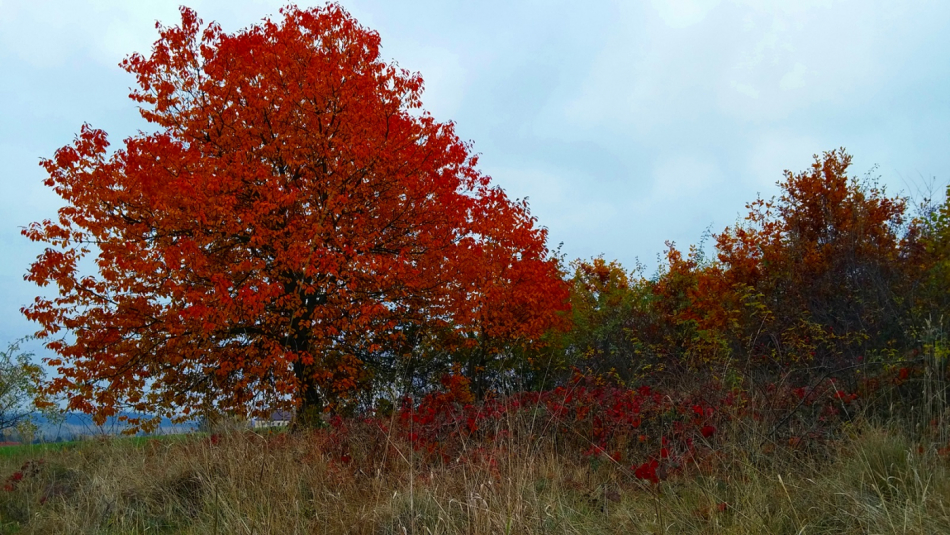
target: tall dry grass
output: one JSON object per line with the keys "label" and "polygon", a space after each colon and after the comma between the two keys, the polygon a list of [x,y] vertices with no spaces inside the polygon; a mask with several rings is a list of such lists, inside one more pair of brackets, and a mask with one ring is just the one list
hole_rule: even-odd
{"label": "tall dry grass", "polygon": [[[0,525],[3,533],[269,533],[468,534],[529,533],[950,533],[950,462],[935,448],[912,441],[906,429],[857,423],[837,442],[806,447],[769,443],[766,430],[743,422],[729,433],[736,439],[720,445],[712,463],[687,468],[656,486],[635,478],[629,465],[558,450],[557,441],[538,443],[516,433],[485,448],[483,443],[465,445],[487,451],[476,461],[430,460],[395,438],[357,427],[352,429],[345,459],[330,433],[260,435],[238,428],[219,429],[218,434],[174,441],[156,440],[142,444],[118,440],[91,441],[63,451],[42,453],[42,461],[27,454],[0,459],[0,475],[11,490],[0,490]],[[18,472],[24,475],[18,482],[9,478]]]}

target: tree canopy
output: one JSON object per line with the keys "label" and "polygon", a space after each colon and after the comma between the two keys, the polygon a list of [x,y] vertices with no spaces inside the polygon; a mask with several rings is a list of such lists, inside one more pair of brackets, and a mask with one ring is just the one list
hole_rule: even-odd
{"label": "tree canopy", "polygon": [[[92,413],[101,420],[123,409],[185,415],[201,406],[252,414],[292,406],[309,413],[360,390],[371,380],[373,355],[406,351],[408,334],[423,330],[442,344],[480,352],[482,361],[512,344],[531,345],[556,322],[566,305],[566,286],[526,203],[513,201],[476,168],[477,158],[455,134],[452,122],[439,122],[422,109],[423,78],[380,59],[380,36],[362,26],[338,5],[314,9],[283,8],[280,17],[231,34],[182,7],[180,26],[157,26],[160,36],[149,55],[132,54],[121,65],[138,80],[131,96],[156,131],[126,138],[121,149],[110,151],[106,133],[85,124],[74,142],[41,163],[48,173],[47,183],[65,202],[56,219],[31,224],[23,234],[49,246],[32,264],[25,278],[41,286],[56,285],[56,295],[38,298],[22,312],[42,326],[37,334],[56,355],[47,362],[59,372],[45,387],[46,394],[66,394],[69,408]],[[95,270],[83,269],[83,257],[94,258]]]}

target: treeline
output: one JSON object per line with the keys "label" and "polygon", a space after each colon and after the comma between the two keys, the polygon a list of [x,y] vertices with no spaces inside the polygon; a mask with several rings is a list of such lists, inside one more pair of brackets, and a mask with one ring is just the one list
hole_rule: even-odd
{"label": "treeline", "polygon": [[641,266],[630,269],[601,257],[562,265],[571,307],[538,343],[469,344],[468,350],[428,351],[425,359],[410,359],[387,368],[375,362],[379,384],[399,384],[408,391],[424,392],[456,376],[468,381],[476,399],[494,391],[547,390],[581,376],[628,386],[659,383],[681,387],[715,380],[726,388],[781,383],[795,386],[832,377],[854,383],[860,374],[883,372],[915,363],[927,356],[942,359],[943,314],[949,304],[948,241],[950,230],[950,205],[890,196],[870,178],[858,179],[850,173],[852,157],[841,148],[816,157],[811,168],[799,173],[786,172],[777,197],[749,202],[745,219],[711,236],[712,253],[693,245],[684,254],[668,241],[665,261],[654,276],[647,276]]}

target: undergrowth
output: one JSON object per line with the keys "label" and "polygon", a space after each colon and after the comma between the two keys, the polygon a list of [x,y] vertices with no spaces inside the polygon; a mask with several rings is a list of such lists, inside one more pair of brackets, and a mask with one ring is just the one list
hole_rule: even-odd
{"label": "undergrowth", "polygon": [[540,393],[524,393],[474,404],[449,383],[445,391],[402,406],[389,415],[332,419],[326,428],[304,432],[252,432],[239,425],[224,426],[207,435],[181,440],[91,440],[66,449],[0,455],[0,529],[4,533],[670,533],[950,533],[950,464],[938,434],[912,419],[913,411],[894,411],[886,418],[862,405],[860,393],[843,391],[832,383],[802,391],[772,387],[764,398],[705,386],[702,395],[673,395],[648,388],[626,389],[576,381],[567,387]]}

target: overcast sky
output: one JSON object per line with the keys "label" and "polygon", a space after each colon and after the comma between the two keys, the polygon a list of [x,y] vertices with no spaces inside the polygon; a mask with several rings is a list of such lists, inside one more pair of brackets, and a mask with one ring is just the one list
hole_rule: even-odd
{"label": "overcast sky", "polygon": [[[561,242],[568,259],[602,254],[632,267],[637,257],[652,269],[666,239],[683,247],[696,242],[708,226],[715,232],[735,222],[747,201],[774,194],[783,169],[806,169],[814,154],[844,145],[854,156],[854,173],[860,176],[874,167],[891,192],[908,192],[934,180],[941,190],[950,177],[950,2],[874,0],[822,1],[801,0],[505,1],[415,1],[354,0],[341,2],[361,23],[381,33],[384,57],[421,74],[426,81],[425,106],[438,120],[455,120],[460,137],[473,141],[483,169],[514,198],[528,197],[532,211],[549,230],[551,247]],[[0,0],[0,339],[0,345],[36,330],[18,312],[38,291],[21,278],[40,248],[19,235],[20,226],[54,216],[60,200],[42,185],[44,175],[37,162],[71,141],[84,121],[107,131],[114,144],[145,126],[127,95],[134,80],[116,65],[127,53],[148,51],[156,36],[154,22],[178,23],[177,1],[84,1]],[[276,12],[283,1],[191,1],[201,17],[234,32]]]}

